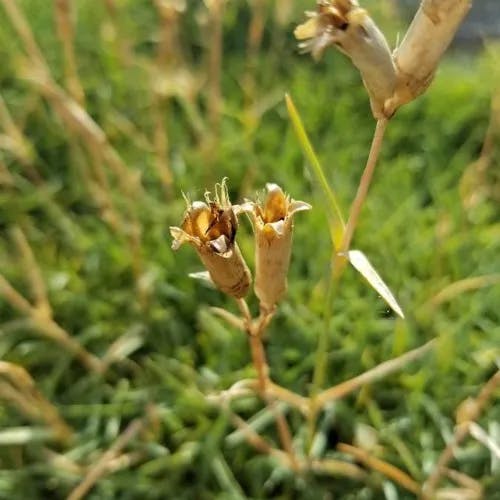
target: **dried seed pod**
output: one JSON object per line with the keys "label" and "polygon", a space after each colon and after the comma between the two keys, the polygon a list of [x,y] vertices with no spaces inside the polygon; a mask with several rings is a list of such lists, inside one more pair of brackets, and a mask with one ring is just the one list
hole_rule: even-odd
{"label": "dried seed pod", "polygon": [[216,186],[216,199],[212,202],[206,194],[207,203],[199,201],[189,204],[181,227],[170,227],[170,232],[173,238],[172,248],[176,250],[185,242],[189,243],[194,247],[207,270],[213,283],[223,292],[236,298],[243,298],[247,293],[251,283],[251,274],[235,240],[237,228],[237,220],[228,198],[226,187],[224,181],[219,187],[219,193]]}
{"label": "dried seed pod", "polygon": [[387,103],[388,113],[393,112],[402,105],[414,99],[425,91],[431,82],[441,58],[451,41],[472,4],[472,0],[423,0],[402,42],[395,51],[393,56],[397,72],[398,82],[393,99]]}
{"label": "dried seed pod", "polygon": [[299,45],[304,52],[311,52],[314,58],[318,59],[327,47],[333,45],[349,57],[360,72],[365,86],[369,94],[372,111],[376,119],[386,117],[385,102],[393,96],[396,83],[396,72],[389,47],[383,34],[365,10],[360,8],[356,0],[318,0],[317,11],[305,13],[309,16],[309,20],[298,26],[295,31],[295,37],[299,40],[306,40]]}
{"label": "dried seed pod", "polygon": [[296,212],[311,209],[310,205],[304,202],[292,200],[286,196],[277,184],[266,184],[267,196],[262,206],[256,203],[248,203],[243,207],[249,214],[253,223],[256,241],[256,257],[255,282],[254,289],[263,309],[271,311],[287,290],[287,276],[291,255],[293,224],[293,217]]}

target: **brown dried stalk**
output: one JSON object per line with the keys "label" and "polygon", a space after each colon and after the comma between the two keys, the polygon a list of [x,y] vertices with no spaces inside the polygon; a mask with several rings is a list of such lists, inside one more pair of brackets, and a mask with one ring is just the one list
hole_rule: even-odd
{"label": "brown dried stalk", "polygon": [[0,397],[12,403],[18,410],[31,419],[44,421],[53,430],[54,438],[66,444],[72,437],[73,431],[62,418],[57,410],[37,389],[34,381],[28,372],[22,366],[4,361],[0,361]]}
{"label": "brown dried stalk", "polygon": [[346,224],[341,243],[340,248],[341,253],[344,254],[349,251],[350,246],[359,217],[370,186],[381,149],[388,121],[385,119],[379,119],[377,122],[368,158],[360,181],[356,195],[350,209],[349,219]]}
{"label": "brown dried stalk", "polygon": [[469,423],[469,432],[471,436],[486,447],[496,459],[500,459],[500,444],[494,441],[492,437],[480,426],[474,422]]}
{"label": "brown dried stalk", "polygon": [[256,86],[255,73],[257,66],[257,59],[262,42],[266,18],[266,0],[249,0],[251,11],[251,17],[247,34],[247,43],[246,66],[244,75],[242,79],[242,85],[246,95],[248,109],[247,113],[253,113],[252,107],[254,104]]}
{"label": "brown dried stalk", "polygon": [[4,186],[11,187],[15,184],[15,180],[14,177],[9,170],[5,164],[0,160],[0,186]]}
{"label": "brown dried stalk", "polygon": [[49,102],[63,122],[79,137],[90,151],[97,152],[106,162],[114,174],[123,193],[131,199],[136,199],[143,194],[139,172],[133,172],[128,168],[119,154],[109,141],[101,127],[92,119],[85,109],[69,96],[50,78],[42,72],[35,71],[38,68],[25,68],[25,76]]}
{"label": "brown dried stalk", "polygon": [[23,133],[20,127],[15,122],[1,94],[0,95],[0,127],[4,130],[4,135],[0,135],[0,149],[4,149],[13,154],[20,163],[25,172],[27,177],[33,182],[38,184],[43,180],[34,163],[36,156],[33,148],[29,140]]}
{"label": "brown dried stalk", "polygon": [[286,419],[276,406],[276,401],[271,395],[268,389],[270,382],[268,365],[262,339],[266,328],[272,318],[274,311],[270,312],[261,311],[259,316],[255,321],[252,317],[247,304],[244,299],[236,299],[245,323],[245,327],[249,340],[253,363],[258,375],[258,380],[259,392],[262,398],[274,414],[281,443],[290,461],[292,468],[297,469],[298,463],[293,449],[292,438]]}
{"label": "brown dried stalk", "polygon": [[[153,73],[153,78],[161,81],[169,77],[169,73],[174,71],[179,62],[182,51],[178,42],[179,20],[180,13],[176,6],[162,0],[155,0],[155,4],[160,20],[160,37],[157,50],[156,63],[157,68]],[[154,144],[157,157],[155,164],[167,196],[170,196],[173,179],[169,158],[169,144],[168,131],[165,122],[168,109],[169,96],[164,94],[156,83],[152,83],[153,94],[154,134]]]}
{"label": "brown dried stalk", "polygon": [[381,363],[375,367],[347,381],[341,383],[322,392],[315,397],[312,401],[313,408],[317,409],[322,407],[329,402],[341,398],[367,384],[371,383],[405,367],[411,362],[421,357],[429,352],[434,346],[436,340],[431,340],[422,346],[391,360]]}
{"label": "brown dried stalk", "polygon": [[102,24],[102,31],[107,42],[110,43],[115,51],[117,60],[120,62],[123,67],[129,67],[133,62],[134,58],[132,45],[132,41],[128,39],[124,30],[120,30],[120,9],[123,5],[115,0],[104,0],[104,4],[106,8],[107,17]]}
{"label": "brown dried stalk", "polygon": [[66,331],[52,319],[52,310],[40,269],[24,233],[17,226],[13,230],[13,236],[24,263],[24,269],[31,286],[36,304],[32,304],[21,295],[8,281],[4,276],[0,274],[0,295],[15,309],[28,318],[29,324],[41,335],[59,344],[83,363],[90,370],[99,373],[103,373],[105,366],[101,360],[89,352]]}
{"label": "brown dried stalk", "polygon": [[[237,382],[227,389],[217,393],[207,396],[208,401],[221,402],[229,402],[235,399],[251,396],[259,392],[260,384],[259,380],[251,379],[244,379]],[[274,383],[269,380],[266,390],[273,398],[289,405],[300,411],[303,415],[307,416],[309,412],[309,399],[302,396]],[[246,331],[243,327],[240,331]]]}
{"label": "brown dried stalk", "polygon": [[441,454],[432,472],[424,484],[423,489],[425,499],[432,499],[440,480],[445,472],[448,464],[454,457],[455,450],[466,437],[469,433],[470,423],[476,421],[480,416],[486,406],[494,395],[495,391],[500,387],[500,369],[485,383],[476,399],[465,399],[457,410],[457,425],[455,429],[454,435]]}
{"label": "brown dried stalk", "polygon": [[500,274],[493,274],[489,275],[471,277],[456,281],[445,287],[435,295],[421,307],[428,307],[435,308],[448,301],[465,292],[481,289],[490,286],[500,283]]}
{"label": "brown dried stalk", "polygon": [[459,487],[457,488],[451,487],[439,489],[436,493],[436,500],[483,500],[483,489],[481,484],[477,481],[463,473],[450,469],[446,468],[443,472],[445,476],[455,482]]}
{"label": "brown dried stalk", "polygon": [[65,76],[66,86],[70,94],[79,104],[83,106],[85,101],[85,94],[78,75],[76,59],[74,48],[74,24],[72,18],[73,15],[71,1],[69,0],[54,0],[55,15],[57,31],[58,35],[63,47],[63,55]]}
{"label": "brown dried stalk", "polygon": [[252,429],[252,427],[248,425],[248,423],[236,414],[229,411],[226,406],[226,411],[228,411],[233,425],[241,431],[248,443],[258,450],[261,453],[276,457],[286,464],[290,464],[289,456],[282,451],[272,447],[265,439]]}
{"label": "brown dried stalk", "polygon": [[222,22],[224,6],[224,0],[211,0],[207,1],[210,18],[210,39],[208,59],[208,100],[207,104],[209,121],[214,136],[217,137],[219,130],[222,106],[221,85],[222,45]]}
{"label": "brown dried stalk", "polygon": [[260,48],[264,31],[266,12],[266,0],[250,0],[251,8],[251,15],[252,15],[248,31],[247,40],[248,59],[253,60],[257,54]]}
{"label": "brown dried stalk", "polygon": [[116,468],[114,464],[119,457],[123,449],[136,437],[138,433],[142,431],[145,425],[145,420],[138,419],[131,422],[127,427],[106,452],[104,452],[94,465],[91,466],[86,475],[79,485],[74,488],[68,496],[66,500],[79,500],[84,497],[93,487],[102,476]]}
{"label": "brown dried stalk", "polygon": [[464,172],[460,181],[460,193],[464,207],[469,210],[476,206],[484,199],[492,195],[493,190],[491,185],[488,181],[486,174],[492,163],[498,143],[497,137],[500,131],[500,90],[496,89],[491,101],[489,122],[485,133],[482,147],[478,159],[468,165]]}
{"label": "brown dried stalk", "polygon": [[419,496],[420,492],[420,487],[418,483],[411,478],[408,474],[396,467],[386,462],[371,455],[371,454],[364,450],[345,443],[339,443],[336,448],[342,452],[351,455],[362,462],[362,463],[388,477],[407,490]]}
{"label": "brown dried stalk", "polygon": [[104,370],[104,366],[100,359],[89,352],[65,330],[58,325],[55,321],[43,313],[41,315],[37,308],[33,306],[13,288],[11,284],[0,274],[0,294],[12,307],[28,317],[29,320],[28,325],[32,327],[41,335],[57,343],[81,361],[88,369],[97,373],[102,373]]}
{"label": "brown dried stalk", "polygon": [[23,262],[23,267],[27,274],[28,280],[31,284],[32,292],[36,308],[40,314],[48,317],[52,317],[52,309],[48,298],[47,291],[42,275],[41,270],[34,256],[31,246],[30,246],[24,233],[17,225],[11,231],[12,236],[18,249]]}
{"label": "brown dried stalk", "polygon": [[314,460],[309,462],[301,461],[291,462],[290,456],[282,451],[272,447],[265,439],[252,429],[248,423],[236,414],[230,411],[227,405],[222,406],[228,413],[233,424],[242,434],[248,443],[261,453],[268,455],[280,461],[283,465],[293,468],[297,471],[312,471],[316,473],[347,477],[356,480],[365,480],[368,474],[356,465],[344,461],[332,459]]}
{"label": "brown dried stalk", "polygon": [[[82,175],[88,185],[88,189],[92,196],[99,210],[102,219],[116,234],[123,234],[126,225],[114,202],[109,181],[104,168],[104,161],[100,149],[92,146],[88,150],[89,163],[91,168],[90,176],[85,166],[81,167]],[[74,157],[74,164],[80,164],[78,156],[86,157],[84,151],[79,144],[72,143],[71,150]]]}
{"label": "brown dried stalk", "polygon": [[[79,103],[65,92],[55,81],[52,76],[48,65],[22,12],[14,0],[0,0],[4,7],[10,20],[24,45],[25,51],[31,61],[24,69],[24,75],[50,104],[61,119],[81,140],[88,150],[97,172],[100,168],[100,160],[104,160],[114,174],[123,194],[131,200],[138,200],[144,193],[141,183],[139,171],[131,171],[111,143],[102,129]],[[130,248],[132,259],[132,267],[136,283],[139,303],[144,306],[147,301],[147,291],[142,284],[143,267],[141,241],[142,227],[132,203],[128,203],[124,206],[128,223],[122,225],[123,234]],[[120,226],[117,212],[113,209],[112,198],[105,188],[106,184],[105,175],[100,175],[100,182],[103,189],[105,204],[109,211],[104,213],[105,220],[112,223],[115,229]]]}
{"label": "brown dried stalk", "polygon": [[354,464],[340,460],[332,459],[324,459],[322,460],[314,460],[309,463],[310,469],[317,473],[321,473],[336,476],[341,476],[348,477],[355,480],[365,480],[367,477],[367,473],[360,467]]}
{"label": "brown dried stalk", "polygon": [[109,142],[104,132],[81,105],[66,93],[55,81],[52,76],[48,65],[36,42],[26,18],[14,0],[0,0],[3,5],[10,20],[24,45],[25,51],[31,61],[24,69],[24,75],[39,91],[49,102],[65,124],[79,136],[89,148],[99,150],[114,173],[124,193],[135,199],[142,191],[139,174],[130,171],[118,153]]}

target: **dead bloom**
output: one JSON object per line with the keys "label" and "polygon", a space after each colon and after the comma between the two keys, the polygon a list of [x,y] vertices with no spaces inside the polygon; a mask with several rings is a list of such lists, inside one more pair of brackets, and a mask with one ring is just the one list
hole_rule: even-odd
{"label": "dead bloom", "polygon": [[376,118],[384,117],[384,103],[393,95],[396,83],[396,72],[389,47],[384,36],[375,23],[365,10],[360,8],[356,0],[318,0],[317,12],[305,12],[309,19],[295,29],[295,35],[298,40],[303,40],[299,47],[305,52],[311,52],[314,58],[318,60],[326,48],[333,45],[349,57],[360,72],[369,95],[373,113]]}
{"label": "dead bloom", "polygon": [[418,11],[401,43],[396,49],[393,56],[398,76],[398,83],[394,96],[386,106],[389,113],[426,91],[432,81],[440,60],[451,42],[455,34],[472,5],[472,0],[422,0]]}
{"label": "dead bloom", "polygon": [[261,307],[267,311],[271,311],[287,290],[287,276],[291,254],[293,223],[293,217],[296,212],[311,209],[310,205],[304,202],[292,200],[284,194],[281,188],[275,184],[266,184],[267,195],[263,205],[256,203],[250,203],[246,205],[246,209],[249,213],[253,223],[256,241],[256,270],[254,290],[260,301]]}
{"label": "dead bloom", "polygon": [[172,249],[177,250],[185,241],[194,247],[207,270],[213,283],[223,292],[237,298],[242,298],[247,294],[251,281],[251,275],[235,240],[237,228],[237,220],[228,198],[227,189],[224,182],[216,187],[215,200],[210,200],[209,195],[206,195],[206,202],[198,201],[189,204],[181,227],[170,227],[170,232],[173,238]]}

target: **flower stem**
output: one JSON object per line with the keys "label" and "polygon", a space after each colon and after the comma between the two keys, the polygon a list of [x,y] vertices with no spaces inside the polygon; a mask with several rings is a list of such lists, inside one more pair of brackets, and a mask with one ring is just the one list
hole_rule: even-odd
{"label": "flower stem", "polygon": [[262,312],[257,320],[253,321],[247,304],[244,299],[237,299],[238,305],[242,314],[249,339],[253,365],[257,371],[259,392],[262,398],[274,415],[281,444],[284,450],[287,454],[293,469],[298,469],[299,465],[293,449],[291,432],[285,417],[277,407],[275,398],[269,389],[272,383],[269,377],[269,369],[263,344],[262,338],[266,328],[275,311],[267,312]]}
{"label": "flower stem", "polygon": [[332,314],[332,299],[346,265],[347,261],[344,255],[349,249],[364,201],[368,193],[381,148],[388,120],[379,118],[376,125],[371,147],[364,171],[359,184],[355,199],[352,204],[348,221],[344,229],[339,252],[335,251],[333,256],[332,271],[328,279],[327,288],[325,299],[324,324],[319,336],[316,354],[311,394],[310,407],[308,416],[309,424],[309,439],[311,444],[314,434],[318,407],[315,402],[316,395],[324,384],[327,367],[329,343],[328,338],[330,322]]}
{"label": "flower stem", "polygon": [[367,162],[361,178],[355,198],[351,206],[349,217],[343,236],[340,248],[341,254],[348,251],[356,228],[363,204],[366,198],[373,176],[383,141],[388,120],[384,118],[378,120],[376,126]]}

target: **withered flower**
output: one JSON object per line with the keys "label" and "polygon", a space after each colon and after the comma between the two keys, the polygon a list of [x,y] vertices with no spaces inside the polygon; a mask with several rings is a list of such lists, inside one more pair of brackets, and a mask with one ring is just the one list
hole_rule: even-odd
{"label": "withered flower", "polygon": [[271,311],[287,290],[287,275],[291,256],[293,225],[293,217],[296,212],[311,209],[310,205],[304,202],[292,200],[287,196],[277,184],[266,184],[267,194],[264,204],[252,203],[247,203],[243,207],[249,214],[253,223],[256,241],[256,257],[255,282],[254,289],[262,308],[267,311]]}
{"label": "withered flower", "polygon": [[365,10],[360,8],[356,0],[318,0],[316,12],[305,12],[309,19],[297,27],[294,34],[297,39],[304,41],[298,46],[305,52],[311,52],[315,59],[319,59],[326,48],[333,45],[349,57],[360,72],[365,86],[369,94],[373,114],[377,118],[385,117],[384,108],[385,101],[392,97],[396,84],[396,71],[388,44],[384,36],[375,23]]}
{"label": "withered flower", "polygon": [[247,294],[251,281],[251,274],[245,262],[235,239],[238,224],[233,208],[230,202],[224,180],[220,185],[216,186],[215,199],[211,201],[209,193],[205,194],[206,202],[198,201],[189,203],[181,227],[170,227],[170,232],[173,238],[172,249],[177,250],[185,241],[194,247],[207,270],[213,283],[223,292],[237,298],[242,298]]}
{"label": "withered flower", "polygon": [[393,59],[398,71],[398,84],[393,98],[387,105],[388,110],[394,110],[425,92],[432,81],[440,60],[448,47],[472,5],[472,0],[422,0],[415,16],[402,41],[394,52]]}

